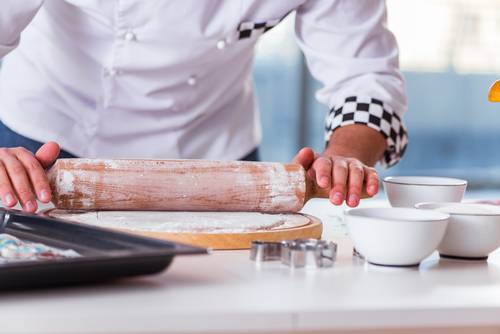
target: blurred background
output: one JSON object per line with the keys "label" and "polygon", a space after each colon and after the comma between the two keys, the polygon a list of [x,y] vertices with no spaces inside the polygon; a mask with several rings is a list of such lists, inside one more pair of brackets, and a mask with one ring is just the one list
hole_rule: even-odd
{"label": "blurred background", "polygon": [[[409,105],[405,118],[410,137],[410,144],[403,160],[396,166],[388,170],[380,170],[381,175],[438,175],[458,177],[469,180],[469,189],[486,190],[500,187],[500,104],[494,104],[487,101],[488,88],[500,75],[500,0],[388,0],[389,27],[395,34],[399,42],[401,67],[406,80]],[[320,85],[309,75],[301,53],[294,40],[293,17],[288,17],[285,22],[264,35],[258,45],[254,74],[256,88],[262,115],[264,139],[261,149],[263,160],[289,162],[300,147],[307,146],[320,150],[324,147],[323,130],[327,107],[318,103],[314,96]]]}
{"label": "blurred background", "polygon": [[[381,176],[392,175],[438,175],[464,178],[469,181],[469,189],[483,190],[500,188],[500,105],[487,102],[488,89],[495,80],[500,78],[500,0],[387,0],[389,28],[394,32],[399,43],[401,68],[406,79],[409,107],[404,119],[409,131],[410,143],[404,158],[398,165],[388,170],[380,170]],[[286,162],[291,160],[300,147],[310,146],[319,151],[324,147],[323,135],[324,119],[328,111],[326,106],[319,104],[315,98],[315,92],[322,86],[309,75],[301,52],[294,40],[293,14],[287,17],[284,22],[264,35],[258,44],[253,75],[263,123],[263,142],[261,148],[262,160]]]}

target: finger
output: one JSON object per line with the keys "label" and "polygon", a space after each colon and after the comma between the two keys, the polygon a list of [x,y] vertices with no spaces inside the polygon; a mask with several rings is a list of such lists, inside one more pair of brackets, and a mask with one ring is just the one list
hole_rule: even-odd
{"label": "finger", "polygon": [[346,186],[348,175],[348,165],[346,161],[342,159],[339,159],[334,162],[333,171],[333,187],[330,193],[330,200],[333,204],[337,205],[341,205],[343,203]]}
{"label": "finger", "polygon": [[349,186],[347,201],[347,204],[351,207],[355,207],[359,204],[361,191],[362,192],[364,180],[364,167],[361,163],[357,162],[352,162],[349,166],[349,176],[348,180]]}
{"label": "finger", "polygon": [[31,212],[36,212],[37,206],[30,182],[23,165],[12,153],[11,153],[1,155],[1,159],[5,166],[9,177],[19,200],[24,210]]}
{"label": "finger", "polygon": [[16,205],[17,201],[14,195],[14,191],[10,181],[9,177],[5,168],[4,164],[0,162],[0,196],[4,205],[7,207],[12,207]]}
{"label": "finger", "polygon": [[311,169],[307,170],[306,175],[309,181],[310,180],[315,180],[316,178],[315,174],[315,170],[313,168],[309,168]]}
{"label": "finger", "polygon": [[47,142],[46,144],[42,145],[36,153],[35,156],[44,168],[47,168],[51,166],[55,161],[59,155],[60,151],[60,148],[58,144],[54,142]]}
{"label": "finger", "polygon": [[32,187],[35,191],[39,200],[44,203],[48,203],[51,198],[51,193],[49,183],[44,168],[40,162],[35,157],[32,153],[25,149],[18,149],[15,154],[18,159],[22,164],[31,182]]}
{"label": "finger", "polygon": [[377,171],[374,168],[370,167],[365,167],[364,169],[365,173],[366,193],[371,197],[377,194],[379,190],[379,179]]}
{"label": "finger", "polygon": [[315,172],[316,178],[316,183],[322,188],[326,188],[330,186],[331,182],[332,166],[332,162],[330,158],[324,157],[320,157],[314,161],[312,168]]}
{"label": "finger", "polygon": [[311,166],[315,160],[315,154],[314,152],[311,148],[307,147],[306,148],[302,148],[294,158],[293,161],[295,163],[301,164],[307,171]]}

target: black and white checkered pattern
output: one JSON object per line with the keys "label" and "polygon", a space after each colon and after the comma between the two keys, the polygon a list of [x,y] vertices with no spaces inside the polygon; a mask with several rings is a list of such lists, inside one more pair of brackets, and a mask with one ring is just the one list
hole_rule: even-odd
{"label": "black and white checkered pattern", "polygon": [[408,138],[406,129],[399,115],[389,106],[382,101],[374,98],[356,96],[352,96],[346,98],[343,104],[339,106],[334,106],[330,111],[326,119],[325,136],[327,143],[335,129],[343,126],[355,124],[363,124],[380,132],[386,138],[387,144],[387,148],[384,154],[384,158],[381,162],[386,168],[394,165],[400,160],[406,149],[408,142]]}
{"label": "black and white checkered pattern", "polygon": [[252,22],[250,21],[241,23],[238,28],[238,39],[243,39],[250,38],[253,36],[259,36],[276,26],[281,20],[279,18],[274,20],[270,20],[263,22]]}

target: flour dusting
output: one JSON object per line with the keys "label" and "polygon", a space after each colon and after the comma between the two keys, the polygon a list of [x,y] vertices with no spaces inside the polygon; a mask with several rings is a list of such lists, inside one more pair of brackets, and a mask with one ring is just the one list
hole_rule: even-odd
{"label": "flour dusting", "polygon": [[303,172],[294,172],[292,173],[288,172],[283,164],[273,164],[268,175],[269,179],[270,191],[271,206],[276,207],[301,207],[302,203],[299,202],[300,198],[295,195],[296,187],[301,185],[300,192],[305,193],[305,177]]}
{"label": "flour dusting", "polygon": [[74,184],[75,178],[73,174],[73,173],[66,171],[62,171],[59,176],[59,181],[58,185],[59,193],[62,194],[69,194],[73,192],[74,190]]}

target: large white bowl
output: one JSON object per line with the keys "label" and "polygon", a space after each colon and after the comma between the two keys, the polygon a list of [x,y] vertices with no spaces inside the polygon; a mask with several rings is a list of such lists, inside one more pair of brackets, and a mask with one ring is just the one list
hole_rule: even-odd
{"label": "large white bowl", "polygon": [[434,210],[450,214],[450,220],[444,237],[438,248],[439,253],[443,256],[476,259],[483,259],[487,258],[489,254],[500,246],[500,207],[495,205],[467,203],[421,203],[416,205],[417,208]]}
{"label": "large white bowl", "polygon": [[400,176],[394,177],[386,177],[383,182],[385,191],[392,207],[409,207],[413,208],[415,204],[423,202],[460,202],[463,198],[467,184],[467,181],[459,179],[439,177]]}
{"label": "large white bowl", "polygon": [[357,251],[369,262],[375,264],[393,266],[410,266],[417,265],[425,258],[434,252],[444,236],[449,218],[448,214],[430,210],[419,210],[412,208],[357,208],[345,211],[345,218],[351,238]]}

